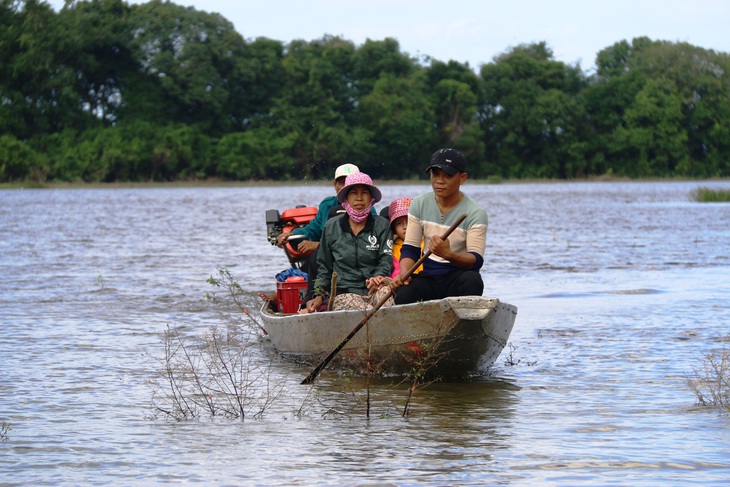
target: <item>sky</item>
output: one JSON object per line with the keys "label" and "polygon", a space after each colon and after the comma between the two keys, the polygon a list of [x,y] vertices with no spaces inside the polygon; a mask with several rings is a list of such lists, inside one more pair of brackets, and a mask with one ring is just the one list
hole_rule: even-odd
{"label": "sky", "polygon": [[[517,45],[545,41],[557,60],[573,65],[579,64],[589,74],[594,68],[595,57],[599,51],[620,41],[645,36],[653,40],[684,42],[703,48],[730,53],[730,2],[724,0],[450,0],[173,0],[175,4],[224,15],[244,38],[251,40],[262,37],[288,42],[295,39],[310,41],[328,34],[343,37],[359,46],[368,39],[377,40],[392,37],[399,41],[401,51],[418,58],[426,56],[445,62],[451,60],[468,63],[474,70]],[[57,11],[64,4],[63,0],[48,1]],[[146,2],[126,0],[129,4]]]}

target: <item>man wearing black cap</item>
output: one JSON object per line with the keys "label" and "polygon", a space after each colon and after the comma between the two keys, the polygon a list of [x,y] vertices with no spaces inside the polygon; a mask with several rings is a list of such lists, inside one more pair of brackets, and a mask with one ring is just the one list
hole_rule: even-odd
{"label": "man wearing black cap", "polygon": [[[433,191],[414,198],[409,210],[406,237],[402,248],[400,264],[402,277],[421,256],[421,239],[424,239],[424,249],[430,250],[431,254],[424,264],[423,272],[404,282],[400,276],[396,281],[396,304],[405,304],[425,300],[438,299],[451,296],[482,295],[484,285],[480,273],[486,246],[487,214],[476,201],[461,192],[460,187],[467,180],[466,159],[460,151],[448,147],[434,152],[428,170]],[[468,215],[447,240],[440,239],[442,234],[464,214]]]}

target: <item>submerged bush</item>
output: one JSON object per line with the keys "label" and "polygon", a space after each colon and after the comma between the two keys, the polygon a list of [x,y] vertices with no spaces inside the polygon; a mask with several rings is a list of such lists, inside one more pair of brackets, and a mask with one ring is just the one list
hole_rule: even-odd
{"label": "submerged bush", "polygon": [[214,327],[198,336],[182,336],[177,328],[168,326],[161,339],[164,352],[162,356],[151,356],[158,364],[156,376],[151,379],[153,417],[164,416],[178,421],[195,419],[204,416],[243,419],[247,418],[261,418],[283,392],[283,379],[274,377],[272,360],[251,351],[259,343],[265,331],[256,318],[249,314],[248,309],[254,305],[254,296],[244,295],[240,286],[233,279],[228,271],[221,270],[219,279],[211,276],[208,282],[223,290],[221,294],[212,293],[206,294],[206,299],[221,307],[226,326],[222,328]]}
{"label": "submerged bush", "polygon": [[698,404],[704,406],[721,407],[730,409],[730,351],[725,345],[730,338],[723,338],[723,347],[721,350],[702,354],[701,364],[693,369],[693,374],[687,377],[687,384],[697,397]]}
{"label": "submerged bush", "polygon": [[730,202],[730,189],[713,189],[706,187],[699,187],[692,191],[691,196],[691,200],[699,202]]}

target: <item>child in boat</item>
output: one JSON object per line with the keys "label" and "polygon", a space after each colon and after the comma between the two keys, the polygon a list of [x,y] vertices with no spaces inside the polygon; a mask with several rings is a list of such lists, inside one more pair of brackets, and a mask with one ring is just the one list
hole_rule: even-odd
{"label": "child in boat", "polygon": [[[400,260],[401,250],[405,237],[408,221],[408,211],[413,198],[403,197],[395,200],[390,203],[388,211],[391,229],[394,235],[393,242],[393,263],[394,269],[390,279],[395,280],[400,274]],[[417,273],[423,268],[422,264],[413,274]]]}
{"label": "child in boat", "polygon": [[[381,216],[389,219],[390,224],[390,228],[393,234],[393,271],[389,280],[394,281],[400,274],[400,258],[401,250],[405,237],[408,221],[408,212],[412,199],[408,197],[403,197],[392,201],[389,206],[385,207],[381,212]],[[423,267],[421,264],[414,272],[415,274],[421,271]],[[378,284],[386,279],[382,278],[375,278],[379,279]]]}

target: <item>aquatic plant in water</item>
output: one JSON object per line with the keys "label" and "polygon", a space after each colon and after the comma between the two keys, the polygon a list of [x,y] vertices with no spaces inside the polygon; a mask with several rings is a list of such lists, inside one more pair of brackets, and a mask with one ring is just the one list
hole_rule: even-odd
{"label": "aquatic plant in water", "polygon": [[713,189],[706,187],[699,187],[692,191],[691,196],[691,200],[698,202],[730,202],[730,189]]}
{"label": "aquatic plant in water", "polygon": [[273,379],[271,362],[250,351],[251,347],[260,340],[265,331],[259,322],[248,311],[254,296],[247,296],[226,270],[219,270],[218,278],[211,277],[207,282],[224,291],[221,295],[214,293],[206,294],[205,299],[226,310],[237,311],[235,319],[227,315],[225,330],[214,327],[197,337],[183,337],[177,328],[168,326],[161,339],[164,351],[162,357],[152,357],[159,365],[157,376],[149,381],[153,390],[152,401],[154,416],[165,416],[178,420],[189,420],[205,415],[213,417],[225,417],[243,420],[247,417],[261,418],[283,392],[283,382]]}
{"label": "aquatic plant in water", "polygon": [[693,367],[693,373],[687,376],[687,383],[689,387],[695,394],[699,405],[726,408],[730,409],[730,349],[727,348],[726,343],[730,338],[724,338],[722,350],[703,353],[700,365]]}
{"label": "aquatic plant in water", "polygon": [[207,415],[211,417],[225,417],[243,420],[247,417],[260,418],[273,404],[283,389],[283,384],[272,384],[271,363],[256,359],[254,354],[247,353],[252,341],[238,330],[229,329],[227,334],[214,328],[197,339],[183,337],[176,328],[169,327],[162,337],[164,357],[153,357],[160,365],[157,376],[149,381],[153,389],[152,404],[155,416],[163,415],[176,420],[188,420]]}

